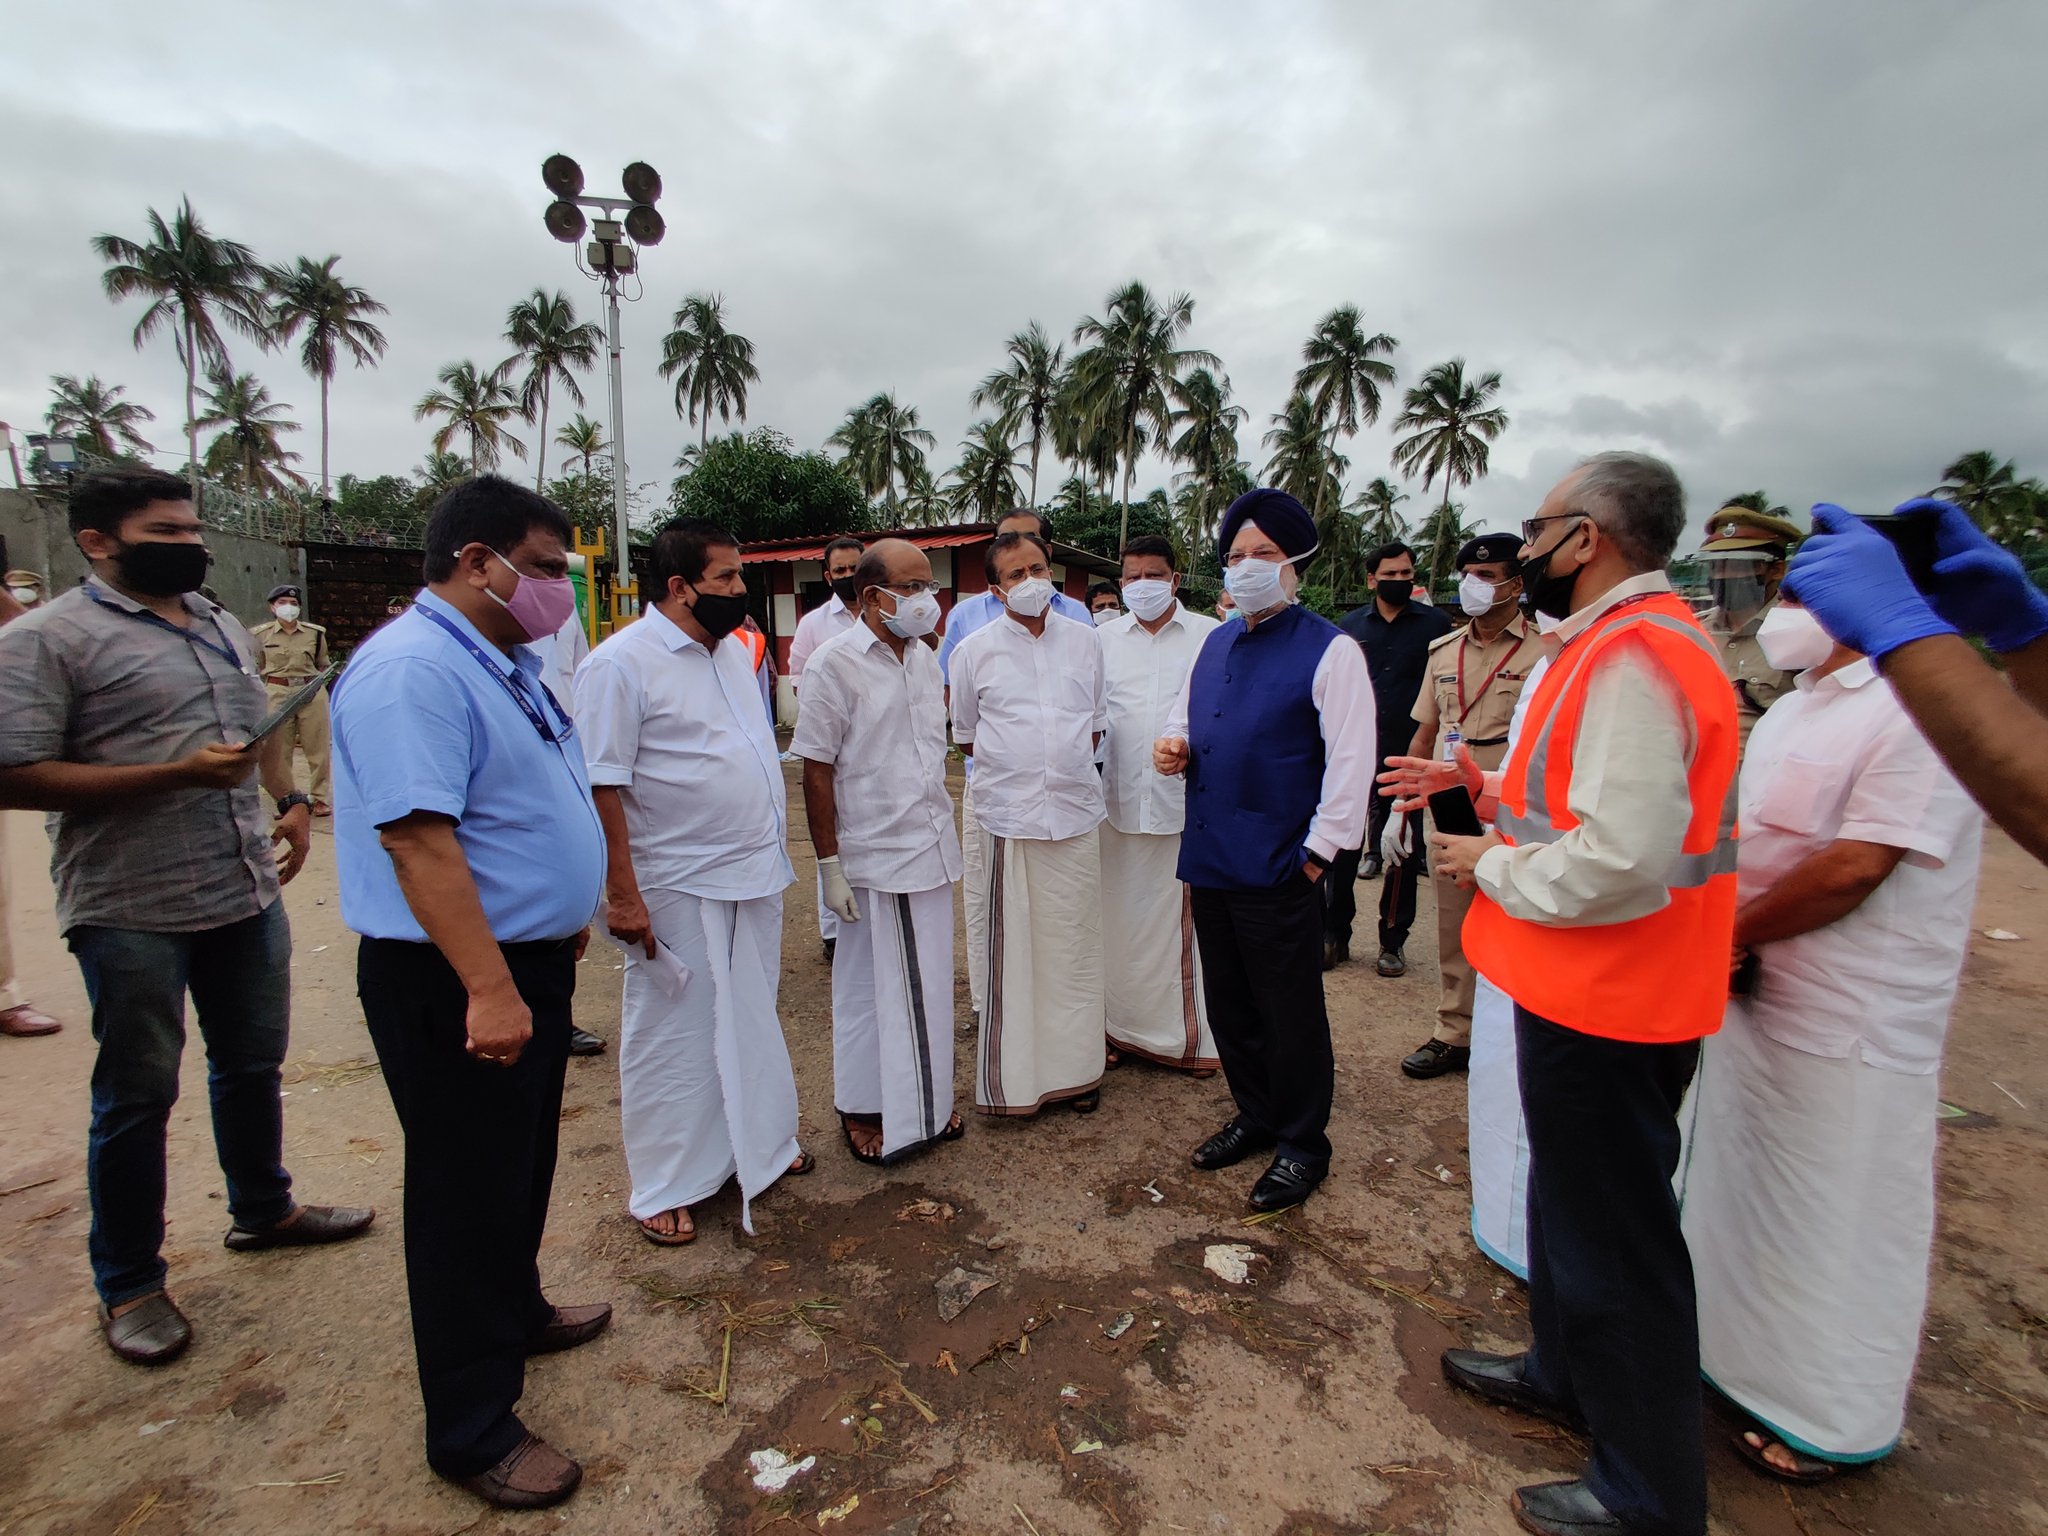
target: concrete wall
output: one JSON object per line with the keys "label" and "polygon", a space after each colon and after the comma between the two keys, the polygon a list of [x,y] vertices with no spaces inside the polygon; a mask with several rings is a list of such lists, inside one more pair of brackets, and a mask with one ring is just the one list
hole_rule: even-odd
{"label": "concrete wall", "polygon": [[[78,585],[90,571],[72,542],[62,498],[4,489],[0,494],[0,538],[5,544],[5,568],[25,568],[42,573],[53,595]],[[264,595],[275,585],[302,581],[298,552],[283,545],[211,528],[205,538],[215,558],[207,581],[225,607],[248,624],[268,618]]]}

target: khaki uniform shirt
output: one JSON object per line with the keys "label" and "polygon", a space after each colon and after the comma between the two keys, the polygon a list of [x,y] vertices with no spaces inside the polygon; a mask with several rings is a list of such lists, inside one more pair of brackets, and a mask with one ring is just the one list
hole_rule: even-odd
{"label": "khaki uniform shirt", "polygon": [[308,681],[327,666],[329,660],[326,630],[317,624],[300,621],[288,632],[280,621],[273,620],[253,627],[250,632],[262,648],[262,671],[266,681],[282,679],[294,683]]}
{"label": "khaki uniform shirt", "polygon": [[1720,649],[1724,672],[1735,688],[1738,715],[1739,749],[1745,751],[1752,726],[1775,701],[1794,687],[1794,675],[1770,666],[1755,635],[1763,620],[1775,608],[1775,598],[1739,628],[1730,630],[1726,615],[1717,608],[1708,613],[1704,625]]}
{"label": "khaki uniform shirt", "polygon": [[1435,640],[1429,647],[1424,681],[1412,714],[1418,725],[1432,732],[1432,755],[1441,755],[1445,730],[1455,722],[1468,750],[1484,770],[1493,771],[1505,760],[1508,729],[1525,680],[1544,655],[1536,627],[1519,611],[1491,641],[1481,642],[1469,624]]}

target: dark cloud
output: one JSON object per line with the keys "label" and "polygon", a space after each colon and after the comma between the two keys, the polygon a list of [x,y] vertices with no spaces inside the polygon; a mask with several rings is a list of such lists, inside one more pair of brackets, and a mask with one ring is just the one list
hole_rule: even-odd
{"label": "dark cloud", "polygon": [[[363,0],[340,29],[319,8],[279,7],[254,29],[238,9],[105,0],[91,69],[46,67],[72,52],[76,25],[53,14],[16,25],[0,78],[8,219],[0,231],[0,419],[36,419],[49,373],[99,371],[158,410],[160,446],[176,441],[180,378],[168,347],[129,349],[134,310],[104,302],[86,240],[190,194],[209,223],[275,259],[340,251],[345,273],[390,304],[391,357],[336,384],[335,463],[366,473],[409,468],[426,446],[410,408],[446,361],[498,359],[504,309],[536,284],[564,288],[594,315],[595,293],[539,227],[538,160],[569,149],[597,182],[634,157],[663,170],[670,238],[646,258],[647,297],[627,308],[628,444],[636,478],[661,480],[686,439],[652,363],[670,312],[687,290],[718,289],[760,356],[750,418],[817,444],[852,403],[881,387],[920,407],[947,464],[970,421],[967,392],[1030,318],[1062,336],[1128,276],[1197,296],[1196,343],[1220,353],[1252,418],[1244,443],[1253,458],[1315,319],[1346,300],[1400,339],[1403,382],[1449,355],[1503,373],[1512,425],[1470,510],[1491,525],[1521,517],[1579,453],[1626,443],[1670,455],[1704,513],[1720,495],[1761,484],[1794,507],[1823,495],[1874,506],[1926,487],[1952,455],[1983,445],[2048,472],[2048,312],[2037,283],[2048,209],[2029,192],[2048,116],[2037,80],[2048,7],[1879,0],[1854,7],[1449,4],[1409,8],[1159,5],[606,7],[574,3],[428,7]],[[243,358],[310,422],[315,392],[288,358]],[[1385,471],[1386,422],[1345,446],[1356,479]]]}

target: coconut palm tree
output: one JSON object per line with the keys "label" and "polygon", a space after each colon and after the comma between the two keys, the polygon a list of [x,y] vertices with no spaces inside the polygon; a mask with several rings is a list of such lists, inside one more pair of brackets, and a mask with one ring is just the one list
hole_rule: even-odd
{"label": "coconut palm tree", "polygon": [[1041,450],[1052,429],[1052,417],[1062,381],[1064,347],[1051,341],[1036,319],[1007,342],[1008,366],[989,374],[970,396],[973,407],[995,409],[1005,435],[1014,438],[1021,429],[1030,449],[1029,482],[1030,505],[1036,505]]}
{"label": "coconut palm tree", "polygon": [[303,368],[318,380],[320,395],[320,489],[323,500],[329,496],[329,398],[331,385],[344,352],[361,368],[380,361],[388,343],[383,331],[367,317],[388,312],[363,289],[343,282],[337,275],[338,254],[318,263],[301,256],[292,267],[271,269],[265,279],[269,292],[269,325],[277,345],[287,345],[304,332],[299,355]]}
{"label": "coconut palm tree", "polygon": [[504,339],[517,350],[501,367],[499,372],[511,378],[522,366],[525,371],[516,389],[524,418],[537,421],[536,491],[544,484],[547,428],[552,391],[557,382],[579,407],[585,400],[575,374],[594,366],[605,341],[604,331],[594,322],[577,322],[573,305],[561,290],[551,295],[537,287],[532,294],[509,309]]}
{"label": "coconut palm tree", "polygon": [[149,303],[134,329],[133,342],[138,351],[152,336],[169,331],[184,370],[189,474],[198,501],[200,474],[197,413],[198,380],[202,367],[227,365],[224,325],[268,346],[269,318],[263,299],[264,269],[248,247],[208,233],[186,198],[168,222],[153,208],[147,210],[149,237],[141,242],[108,233],[94,236],[90,246],[108,264],[101,281],[110,301],[141,297]]}
{"label": "coconut palm tree", "polygon": [[935,435],[920,426],[917,408],[899,405],[889,392],[881,392],[851,410],[843,423],[827,440],[827,445],[841,449],[840,460],[870,499],[880,497],[893,508],[898,481],[908,486],[918,470],[925,467],[925,450],[935,444]]}
{"label": "coconut palm tree", "polygon": [[1248,418],[1248,411],[1230,401],[1230,380],[1208,368],[1194,368],[1172,388],[1176,406],[1171,423],[1174,434],[1166,446],[1169,459],[1187,467],[1177,475],[1172,518],[1184,557],[1191,560],[1212,535],[1230,500],[1250,487],[1249,469],[1240,461],[1237,430]]}
{"label": "coconut palm tree", "polygon": [[[1382,407],[1381,386],[1392,386],[1397,373],[1388,358],[1399,344],[1386,332],[1365,336],[1358,307],[1344,304],[1325,316],[1303,346],[1303,364],[1295,376],[1294,390],[1309,397],[1315,419],[1334,441],[1337,432],[1353,437],[1361,427],[1376,424]],[[1320,522],[1324,508],[1319,502],[1310,508]]]}
{"label": "coconut palm tree", "polygon": [[1248,464],[1238,459],[1213,469],[1207,476],[1182,475],[1171,501],[1172,533],[1186,566],[1191,570],[1212,558],[1212,545],[1223,513],[1232,501],[1255,486]]}
{"label": "coconut palm tree", "polygon": [[[1453,482],[1468,487],[1489,471],[1489,444],[1505,430],[1509,422],[1507,412],[1490,404],[1499,391],[1502,375],[1493,371],[1468,379],[1462,358],[1430,367],[1417,385],[1405,392],[1402,412],[1393,425],[1410,434],[1396,442],[1392,455],[1394,464],[1406,475],[1422,474],[1425,495],[1440,475],[1443,487],[1443,509],[1448,510]],[[1432,569],[1432,582],[1441,576],[1441,570]]]}
{"label": "coconut palm tree", "polygon": [[201,428],[222,428],[205,451],[204,469],[229,488],[272,497],[285,496],[290,486],[304,486],[305,478],[290,468],[301,456],[285,448],[279,438],[302,430],[288,415],[290,407],[271,398],[269,390],[248,373],[236,375],[224,367],[217,367],[210,373],[210,386],[196,424]]}
{"label": "coconut palm tree", "polygon": [[1732,507],[1742,508],[1782,518],[1790,518],[1790,512],[1785,506],[1774,502],[1766,490],[1757,489],[1729,497],[1720,504],[1723,508]]}
{"label": "coconut palm tree", "polygon": [[2014,550],[2037,537],[2048,510],[2048,494],[2037,480],[2019,477],[2013,460],[2000,460],[1991,452],[1979,450],[1961,456],[1943,471],[1943,480],[1930,494],[1958,504],[1992,539]]}
{"label": "coconut palm tree", "polygon": [[1446,500],[1422,524],[1417,534],[1428,573],[1427,583],[1433,589],[1439,586],[1453,570],[1457,551],[1479,531],[1463,519],[1464,505]]}
{"label": "coconut palm tree", "polygon": [[1406,519],[1398,512],[1398,504],[1409,496],[1383,476],[1369,481],[1348,508],[1360,519],[1361,536],[1369,548],[1402,539],[1407,532]]}
{"label": "coconut palm tree", "polygon": [[1154,441],[1163,440],[1171,428],[1172,404],[1168,387],[1193,367],[1221,368],[1214,354],[1178,345],[1192,321],[1194,300],[1183,292],[1161,304],[1142,283],[1134,280],[1108,295],[1103,318],[1086,317],[1074,328],[1073,341],[1089,345],[1074,356],[1071,369],[1076,404],[1090,419],[1114,428],[1123,468],[1119,545],[1127,539],[1129,501],[1142,429],[1149,427]]}
{"label": "coconut palm tree", "polygon": [[723,320],[723,295],[699,293],[688,295],[672,318],[671,329],[663,341],[659,374],[675,381],[675,407],[678,417],[703,426],[700,447],[708,444],[709,420],[715,407],[722,422],[729,422],[736,413],[742,426],[746,423],[747,386],[759,380],[751,341],[727,329]]}
{"label": "coconut palm tree", "polygon": [[524,416],[517,397],[507,383],[504,368],[481,374],[474,363],[467,360],[444,367],[437,377],[442,387],[428,392],[414,408],[416,421],[439,415],[446,418],[431,440],[436,452],[446,452],[458,433],[467,435],[471,476],[496,467],[502,451],[509,448],[514,455],[525,458],[525,443],[509,432],[506,423]]}
{"label": "coconut palm tree", "polygon": [[429,503],[454,486],[474,477],[475,469],[460,454],[436,449],[428,454],[420,467],[414,471],[421,498]]}
{"label": "coconut palm tree", "polygon": [[1274,451],[1264,471],[1266,483],[1288,492],[1305,506],[1321,505],[1327,497],[1333,509],[1341,502],[1341,476],[1349,462],[1332,450],[1327,434],[1309,395],[1298,391],[1290,396],[1282,412],[1270,418],[1274,426],[1261,441]]}
{"label": "coconut palm tree", "polygon": [[74,376],[56,375],[51,380],[53,397],[44,417],[50,432],[109,459],[118,457],[124,448],[140,454],[153,451],[153,446],[140,435],[139,424],[155,420],[153,413],[139,403],[123,399],[125,386],[103,384],[98,375],[90,375],[82,382]]}
{"label": "coconut palm tree", "polygon": [[598,454],[607,451],[609,446],[599,425],[579,413],[558,430],[554,441],[582,459],[582,474],[587,478],[592,472],[592,460]]}
{"label": "coconut palm tree", "polygon": [[952,507],[947,496],[936,483],[927,465],[920,462],[907,479],[900,505],[899,517],[905,527],[927,527],[940,525],[951,519]]}
{"label": "coconut palm tree", "polygon": [[962,445],[962,456],[952,472],[951,507],[962,521],[994,521],[1019,505],[1018,452],[1001,419],[974,423]]}

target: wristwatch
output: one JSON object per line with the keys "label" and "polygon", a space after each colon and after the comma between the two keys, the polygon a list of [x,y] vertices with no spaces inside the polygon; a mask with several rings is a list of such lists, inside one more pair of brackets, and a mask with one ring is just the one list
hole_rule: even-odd
{"label": "wristwatch", "polygon": [[310,810],[314,803],[311,796],[303,792],[294,791],[276,800],[276,815],[281,818],[294,806],[305,806]]}

